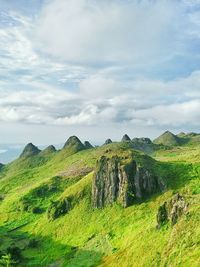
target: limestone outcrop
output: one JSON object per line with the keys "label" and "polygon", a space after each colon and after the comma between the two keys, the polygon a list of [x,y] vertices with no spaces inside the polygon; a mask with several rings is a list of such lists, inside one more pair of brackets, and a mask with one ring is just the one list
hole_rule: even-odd
{"label": "limestone outcrop", "polygon": [[116,201],[122,205],[123,207],[127,207],[133,204],[135,200],[139,199],[143,199],[157,192],[164,190],[165,186],[161,179],[154,175],[151,170],[149,170],[145,167],[140,166],[134,159],[130,158],[119,158],[118,156],[114,156],[110,158],[104,156],[96,163],[96,168],[93,179],[92,194],[92,198],[93,206],[97,208],[101,208]]}
{"label": "limestone outcrop", "polygon": [[170,201],[166,202],[165,202],[159,207],[157,215],[157,228],[161,228],[160,227],[168,222],[172,223],[170,224],[172,225],[176,224],[178,220],[182,215],[186,213],[188,208],[188,204],[183,196],[181,196],[178,192]]}

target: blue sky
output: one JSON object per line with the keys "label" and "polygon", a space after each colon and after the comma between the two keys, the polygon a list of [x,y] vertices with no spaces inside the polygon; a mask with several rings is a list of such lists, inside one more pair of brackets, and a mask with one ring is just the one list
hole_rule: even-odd
{"label": "blue sky", "polygon": [[25,143],[31,141],[37,144],[62,143],[70,135],[75,134],[84,139],[88,139],[95,143],[101,143],[105,138],[110,137],[116,140],[120,139],[122,134],[126,132],[132,137],[137,136],[147,136],[154,137],[167,129],[177,132],[182,131],[199,131],[200,107],[200,1],[186,0],[129,0],[125,1],[115,0],[110,1],[106,0],[99,1],[91,0],[28,0],[0,0],[0,120],[1,126],[0,143]]}

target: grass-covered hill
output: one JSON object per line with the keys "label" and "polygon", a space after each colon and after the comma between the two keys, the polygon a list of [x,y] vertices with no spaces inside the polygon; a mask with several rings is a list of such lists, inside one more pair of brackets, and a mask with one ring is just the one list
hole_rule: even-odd
{"label": "grass-covered hill", "polygon": [[154,140],[154,144],[169,146],[187,145],[192,144],[199,144],[200,142],[200,134],[191,132],[192,133],[186,133],[182,132],[176,135],[169,131],[167,131],[165,132]]}
{"label": "grass-covered hill", "polygon": [[[0,168],[0,261],[3,266],[47,266],[52,267],[65,266],[76,267],[99,266],[134,267],[165,266],[196,267],[200,265],[200,148],[199,135],[191,134],[180,134],[177,138],[183,141],[172,145],[160,143],[155,144],[146,138],[131,139],[126,136],[119,142],[107,141],[105,145],[98,147],[93,147],[87,142],[83,144],[77,137],[70,137],[62,149],[57,151],[52,145],[42,151],[32,144],[28,144],[18,159]],[[141,151],[148,152],[148,155]]]}

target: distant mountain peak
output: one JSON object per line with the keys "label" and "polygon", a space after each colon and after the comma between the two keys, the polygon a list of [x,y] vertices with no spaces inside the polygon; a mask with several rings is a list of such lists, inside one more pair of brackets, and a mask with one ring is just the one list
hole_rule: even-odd
{"label": "distant mountain peak", "polygon": [[64,149],[72,147],[77,151],[79,151],[85,149],[85,147],[78,137],[74,136],[71,136],[71,138],[70,136],[64,145],[63,149],[64,147]]}
{"label": "distant mountain peak", "polygon": [[104,145],[111,144],[112,142],[113,141],[109,138],[105,141]]}
{"label": "distant mountain peak", "polygon": [[31,143],[30,143],[26,145],[22,153],[21,153],[20,157],[27,157],[36,155],[42,150],[37,149],[39,148],[37,147]]}
{"label": "distant mountain peak", "polygon": [[156,144],[160,144],[168,146],[177,145],[179,145],[180,141],[179,137],[175,135],[171,132],[169,131],[165,131],[164,133],[154,140],[155,145]]}
{"label": "distant mountain peak", "polygon": [[126,134],[122,137],[122,141],[121,139],[122,142],[127,141],[131,141],[130,137]]}
{"label": "distant mountain peak", "polygon": [[84,144],[85,148],[87,148],[88,149],[93,148],[93,147],[89,141],[85,141]]}

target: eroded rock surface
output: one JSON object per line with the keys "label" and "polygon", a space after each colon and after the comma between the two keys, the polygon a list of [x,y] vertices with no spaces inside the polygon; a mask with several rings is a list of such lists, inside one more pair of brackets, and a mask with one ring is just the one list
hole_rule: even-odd
{"label": "eroded rock surface", "polygon": [[110,158],[104,156],[97,162],[96,169],[93,179],[92,198],[94,207],[101,208],[116,201],[120,203],[123,207],[127,207],[134,203],[134,199],[142,199],[147,197],[154,193],[162,191],[165,187],[161,179],[157,177],[149,170],[144,167],[139,166],[134,159],[125,159],[114,156]]}
{"label": "eroded rock surface", "polygon": [[168,202],[166,202],[159,207],[157,215],[157,228],[159,228],[166,223],[169,222],[173,225],[177,223],[178,219],[184,214],[187,212],[188,205],[186,202],[185,198],[178,193]]}

